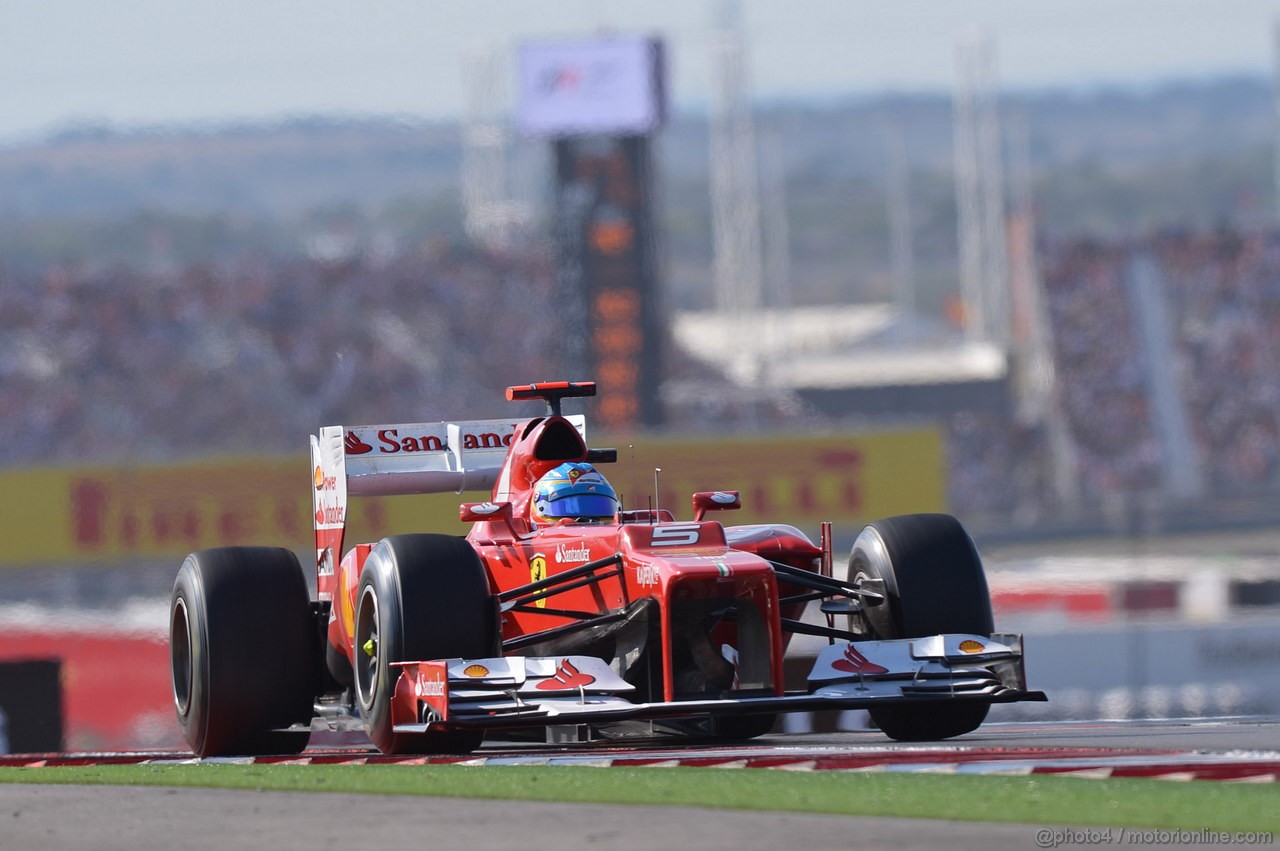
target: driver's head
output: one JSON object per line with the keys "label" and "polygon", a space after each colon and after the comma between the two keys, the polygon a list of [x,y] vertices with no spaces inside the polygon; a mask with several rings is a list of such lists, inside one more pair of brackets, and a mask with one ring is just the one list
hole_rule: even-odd
{"label": "driver's head", "polygon": [[618,503],[615,491],[605,478],[589,463],[566,462],[546,473],[535,485],[531,507],[531,514],[534,522],[542,524],[554,523],[566,518],[587,522],[612,520],[617,513]]}

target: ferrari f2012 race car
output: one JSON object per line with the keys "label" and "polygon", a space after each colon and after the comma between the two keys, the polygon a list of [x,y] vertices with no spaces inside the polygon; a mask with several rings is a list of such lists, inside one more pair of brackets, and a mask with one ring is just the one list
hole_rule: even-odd
{"label": "ferrari f2012 race car", "polygon": [[[724,490],[692,494],[692,519],[679,519],[666,507],[624,508],[597,467],[617,460],[616,450],[587,447],[585,416],[561,414],[562,398],[595,395],[592,382],[554,382],[508,388],[508,400],[545,400],[547,413],[515,424],[507,420],[323,428],[312,440],[316,600],[292,550],[262,547],[226,547],[191,553],[180,568],[171,599],[170,632],[173,688],[178,721],[197,756],[299,752],[306,746],[314,717],[359,719],[373,744],[384,753],[460,753],[479,747],[487,731],[538,731],[553,740],[682,734],[741,740],[766,733],[781,712],[865,708],[881,731],[897,740],[940,740],[977,729],[993,703],[1046,699],[1026,688],[1020,635],[996,634],[983,568],[970,536],[952,516],[937,514],[905,515],[872,522],[857,537],[847,564],[833,565],[831,524],[824,522],[818,544],[789,524],[725,525],[710,516],[741,507],[739,493]],[[344,548],[349,497],[488,490],[488,499],[459,507],[469,535],[406,534]],[[826,637],[802,688],[786,689],[782,659],[794,634]],[[801,619],[812,602],[821,616]]]}

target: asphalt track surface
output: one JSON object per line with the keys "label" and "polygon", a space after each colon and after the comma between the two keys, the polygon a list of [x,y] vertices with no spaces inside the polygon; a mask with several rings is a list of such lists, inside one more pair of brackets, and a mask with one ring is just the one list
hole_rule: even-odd
{"label": "asphalt track surface", "polygon": [[[1280,717],[1241,717],[1174,720],[1159,720],[987,723],[974,732],[952,740],[948,744],[969,746],[1071,748],[1131,748],[1212,751],[1280,751]],[[814,743],[852,745],[884,745],[888,741],[877,731],[776,737],[769,740],[775,743]],[[902,748],[909,747],[888,742],[889,747]]]}
{"label": "asphalt track surface", "polygon": [[138,851],[142,849],[315,849],[338,848],[527,849],[672,849],[833,849],[1035,848],[1035,826],[749,812],[666,807],[593,805],[217,790],[72,786],[31,786],[0,784],[0,846],[15,849]]}
{"label": "asphalt track surface", "polygon": [[[230,849],[247,848],[306,849],[366,847],[502,848],[734,849],[819,848],[1036,848],[1038,825],[810,815],[668,807],[546,803],[225,790],[0,784],[0,849]],[[1280,759],[1280,718],[1166,721],[993,724],[945,744],[946,748],[1054,750],[1105,749],[1119,753],[1175,751]],[[874,731],[835,734],[770,736],[755,742],[779,754],[801,748],[840,752],[889,751],[905,760],[921,751],[920,745],[895,745]],[[490,743],[477,756],[538,759],[586,755],[592,749]],[[672,752],[670,741],[634,751],[659,755]]]}

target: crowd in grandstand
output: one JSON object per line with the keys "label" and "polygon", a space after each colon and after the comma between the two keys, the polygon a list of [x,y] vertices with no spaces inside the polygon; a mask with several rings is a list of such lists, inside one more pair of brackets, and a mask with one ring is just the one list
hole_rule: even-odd
{"label": "crowd in grandstand", "polygon": [[[37,274],[0,273],[0,416],[5,424],[0,465],[166,458],[233,451],[297,451],[300,437],[325,424],[444,419],[462,410],[475,417],[504,415],[501,387],[559,373],[561,323],[554,307],[551,256],[536,250],[497,254],[452,245],[392,257],[274,261],[257,258],[163,274],[59,267]],[[1161,448],[1149,400],[1147,370],[1127,283],[1137,256],[1153,260],[1173,317],[1174,364],[1205,481],[1213,493],[1228,493],[1275,484],[1280,470],[1280,269],[1280,235],[1169,235],[1129,246],[1080,241],[1047,251],[1042,276],[1052,334],[1057,403],[1066,424],[1083,497],[1150,493],[1161,486]],[[948,424],[953,502],[974,510],[1033,514],[1053,510],[1043,424],[1015,424],[989,414],[960,413]],[[688,357],[675,352],[669,363],[687,365]]]}
{"label": "crowd in grandstand", "polygon": [[969,516],[976,514],[1006,518],[1022,525],[1032,525],[1043,519],[1048,505],[1049,469],[1043,430],[1033,425],[1021,424],[995,412],[965,412],[955,414],[946,424],[947,448],[949,463],[948,490],[953,511]]}
{"label": "crowd in grandstand", "polygon": [[1274,483],[1280,460],[1280,383],[1277,378],[1280,350],[1280,238],[1266,234],[1217,233],[1205,236],[1169,236],[1156,241],[1154,248],[1179,323],[1175,331],[1185,375],[1185,397],[1207,481],[1219,491]]}
{"label": "crowd in grandstand", "polygon": [[549,257],[534,252],[513,256],[440,249],[387,262],[249,261],[152,276],[129,270],[84,271],[58,267],[35,277],[0,273],[0,417],[6,425],[0,460],[5,465],[159,458],[223,452],[295,450],[317,426],[347,422],[405,422],[438,420],[492,401],[498,408],[504,385],[552,373],[554,323],[549,313]]}
{"label": "crowd in grandstand", "polygon": [[1055,348],[1054,359],[1059,403],[1072,435],[1082,491],[1089,493],[1139,492],[1158,486],[1160,453],[1150,416],[1145,377],[1145,356],[1140,345],[1124,280],[1127,270],[1127,251],[1086,242],[1068,247],[1044,273],[1044,285]]}
{"label": "crowd in grandstand", "polygon": [[[1280,362],[1280,234],[1221,232],[1206,234],[1170,234],[1131,244],[1104,244],[1084,239],[1048,250],[1042,274],[1053,341],[1057,406],[1066,423],[1077,486],[1086,503],[1154,494],[1162,487],[1163,452],[1149,392],[1150,369],[1171,369],[1191,433],[1195,464],[1205,495],[1237,495],[1280,484],[1280,386],[1274,366]],[[1042,430],[997,417],[960,415],[950,423],[953,502],[989,512],[1042,512],[1053,503],[1048,488],[1049,449]],[[1172,364],[1150,364],[1137,327],[1133,286],[1139,263],[1150,263],[1168,308]]]}

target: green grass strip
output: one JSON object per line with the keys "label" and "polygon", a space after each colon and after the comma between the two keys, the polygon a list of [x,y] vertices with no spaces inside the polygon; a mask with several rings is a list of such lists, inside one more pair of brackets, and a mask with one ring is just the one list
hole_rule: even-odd
{"label": "green grass strip", "polygon": [[800,772],[762,769],[676,768],[609,768],[554,766],[313,766],[199,764],[16,768],[0,768],[0,782],[184,786],[250,789],[621,804],[686,805],[720,808],[1051,824],[1230,830],[1271,830],[1280,833],[1280,791],[1274,783],[1245,784],[1210,781],[1181,782],[1138,779],[1092,779],[1061,777],[946,776],[899,773]]}

